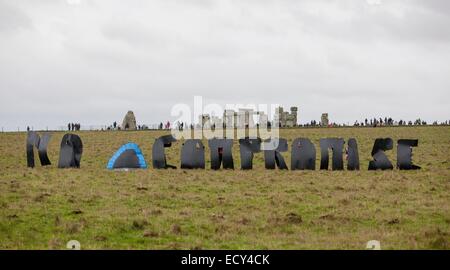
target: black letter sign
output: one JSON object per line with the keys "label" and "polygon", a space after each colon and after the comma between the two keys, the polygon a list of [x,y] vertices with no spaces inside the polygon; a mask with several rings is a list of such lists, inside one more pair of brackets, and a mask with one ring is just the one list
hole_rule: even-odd
{"label": "black letter sign", "polygon": [[418,146],[418,141],[417,139],[413,140],[404,139],[400,139],[397,143],[398,143],[397,148],[397,168],[401,170],[416,170],[421,168],[421,167],[413,164],[412,161],[412,147],[414,147]]}
{"label": "black letter sign", "polygon": [[291,170],[315,170],[316,150],[314,145],[309,139],[305,138],[298,138],[293,141],[292,145],[291,164]]}
{"label": "black letter sign", "polygon": [[393,166],[384,152],[386,150],[391,150],[393,147],[393,142],[391,138],[377,138],[374,143],[373,149],[371,155],[372,153],[373,160],[369,162],[369,170],[375,170],[379,169],[384,170],[388,170],[386,169],[392,170]]}

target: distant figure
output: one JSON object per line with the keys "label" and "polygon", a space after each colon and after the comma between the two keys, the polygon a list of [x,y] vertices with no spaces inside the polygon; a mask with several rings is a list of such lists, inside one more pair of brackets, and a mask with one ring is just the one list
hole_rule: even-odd
{"label": "distant figure", "polygon": [[30,131],[30,127],[28,125],[27,127],[27,131],[29,132]]}
{"label": "distant figure", "polygon": [[116,129],[117,125],[117,123],[118,122],[114,121],[113,126],[114,129]]}
{"label": "distant figure", "polygon": [[68,131],[70,131],[71,126],[69,122],[68,125]]}

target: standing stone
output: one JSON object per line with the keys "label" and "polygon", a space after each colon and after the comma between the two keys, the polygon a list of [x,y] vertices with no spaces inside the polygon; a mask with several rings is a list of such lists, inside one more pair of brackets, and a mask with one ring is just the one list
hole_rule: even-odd
{"label": "standing stone", "polygon": [[289,116],[288,117],[288,121],[289,119],[292,124],[291,128],[292,127],[296,127],[298,124],[298,107],[291,107],[290,110],[291,112]]}
{"label": "standing stone", "polygon": [[255,126],[253,118],[254,113],[255,114],[253,109],[250,109],[240,108],[238,112],[237,125],[238,128],[252,128]]}
{"label": "standing stone", "polygon": [[234,128],[236,125],[236,114],[234,110],[226,110],[225,109],[223,118],[224,123],[227,128]]}
{"label": "standing stone", "polygon": [[209,114],[201,114],[203,115],[199,115],[199,123],[201,126],[201,128],[208,129],[212,128],[211,127],[211,118]]}
{"label": "standing stone", "polygon": [[259,117],[258,121],[259,127],[263,128],[267,128],[268,120],[268,116],[262,111],[256,113]]}
{"label": "standing stone", "polygon": [[133,111],[128,111],[124,118],[122,125],[122,130],[135,130],[137,129],[136,120]]}
{"label": "standing stone", "polygon": [[321,117],[321,124],[322,126],[327,127],[329,124],[328,113],[323,113]]}

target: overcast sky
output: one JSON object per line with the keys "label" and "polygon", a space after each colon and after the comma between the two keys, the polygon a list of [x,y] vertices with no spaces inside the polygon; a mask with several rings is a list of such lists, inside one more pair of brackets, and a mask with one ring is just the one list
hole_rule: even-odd
{"label": "overcast sky", "polygon": [[0,126],[6,129],[23,129],[28,125],[38,128],[56,128],[70,121],[80,122],[85,125],[97,125],[121,122],[127,110],[133,110],[139,123],[151,124],[169,120],[172,106],[178,103],[192,104],[194,95],[204,96],[204,102],[225,103],[278,103],[286,106],[298,106],[300,123],[320,118],[321,112],[329,112],[330,121],[349,122],[375,116],[391,116],[397,119],[414,119],[420,117],[428,121],[450,119],[450,0],[313,0],[309,1],[293,0],[162,0],[158,1],[136,0],[0,0]]}

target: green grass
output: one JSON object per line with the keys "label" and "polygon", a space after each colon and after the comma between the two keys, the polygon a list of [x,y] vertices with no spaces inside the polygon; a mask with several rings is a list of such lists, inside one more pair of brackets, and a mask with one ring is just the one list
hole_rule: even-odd
{"label": "green grass", "polygon": [[[131,141],[140,145],[148,163],[151,164],[151,149],[155,138],[168,133],[156,131],[122,132],[79,132],[85,146],[80,169],[56,169],[62,132],[54,132],[49,147],[49,156],[53,164],[47,167],[26,168],[25,133],[0,133],[0,249],[64,249],[68,240],[75,239],[80,241],[82,249],[364,249],[368,240],[380,240],[382,249],[450,249],[450,127],[397,127],[390,128],[281,129],[281,137],[287,138],[290,145],[296,137],[309,137],[319,151],[319,139],[327,137],[357,138],[362,170],[357,172],[345,171],[272,171],[264,169],[263,153],[256,154],[252,171],[243,171],[239,169],[214,171],[209,169],[209,148],[206,147],[207,170],[139,170],[127,172],[108,171],[105,167],[110,157],[124,143]],[[419,171],[367,171],[373,140],[378,137],[407,138],[419,138],[419,147],[414,148],[414,162],[424,168]],[[179,166],[180,141],[167,150],[168,163]],[[235,167],[239,168],[239,149],[237,139],[233,148]],[[396,145],[387,153],[394,165],[396,161]],[[290,152],[282,153],[290,167]],[[320,156],[318,151],[317,169]]]}

